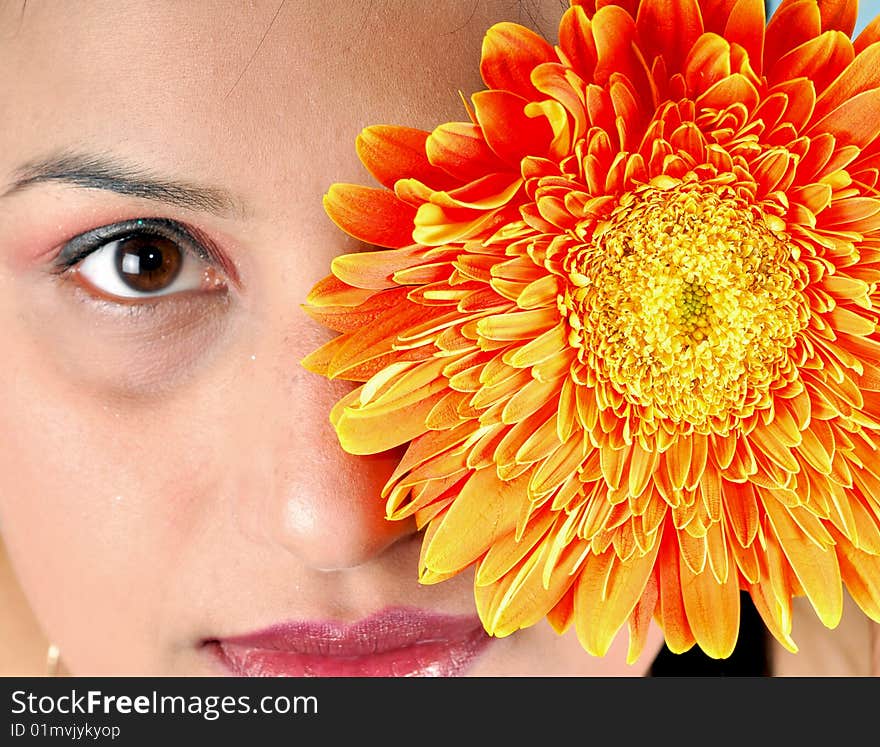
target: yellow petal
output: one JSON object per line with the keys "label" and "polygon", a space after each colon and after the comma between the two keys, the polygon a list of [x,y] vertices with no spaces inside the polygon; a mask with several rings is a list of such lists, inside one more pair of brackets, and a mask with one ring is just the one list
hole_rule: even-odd
{"label": "yellow petal", "polygon": [[837,546],[837,555],[848,590],[853,598],[862,610],[875,622],[880,623],[880,556],[866,553],[855,548],[843,539]]}
{"label": "yellow petal", "polygon": [[799,582],[820,619],[827,628],[837,627],[841,618],[843,606],[842,581],[836,555],[833,548],[824,550],[816,546],[794,520],[786,507],[774,499],[762,493],[764,507],[779,543]]}
{"label": "yellow petal", "polygon": [[711,658],[727,658],[733,651],[738,637],[740,610],[738,577],[736,573],[728,573],[727,580],[723,583],[719,583],[709,568],[705,568],[702,573],[694,574],[687,564],[682,560],[679,566],[683,600],[689,624],[699,647]]}
{"label": "yellow petal", "polygon": [[629,618],[628,622],[629,636],[629,645],[627,655],[627,663],[633,665],[640,657],[645,645],[650,625],[654,617],[658,602],[658,584],[656,566],[645,587],[645,590]]}
{"label": "yellow petal", "polygon": [[467,566],[487,551],[490,545],[514,530],[521,502],[526,500],[527,477],[509,482],[500,481],[493,466],[478,471],[467,481],[438,526],[425,552],[424,565],[432,571],[442,573],[455,572]]}
{"label": "yellow petal", "polygon": [[653,570],[660,544],[656,542],[653,549],[641,557],[637,556],[626,562],[622,561],[610,550],[601,556],[589,555],[580,571],[575,591],[576,629],[578,638],[587,652],[595,656],[605,656],[620,628],[624,625],[642,596]]}
{"label": "yellow petal", "polygon": [[569,589],[575,581],[574,570],[579,565],[587,544],[582,541],[576,541],[566,548],[547,585],[543,583],[543,562],[547,553],[547,544],[543,544],[526,560],[512,582],[495,605],[495,610],[487,630],[500,637],[509,635],[521,629],[532,626],[542,619],[557,603]]}
{"label": "yellow petal", "polygon": [[545,511],[530,521],[523,536],[517,540],[516,534],[512,532],[494,542],[478,566],[475,579],[475,585],[482,586],[493,584],[512,569],[540,542],[550,542],[549,532],[556,534],[555,524],[562,524],[556,512]]}

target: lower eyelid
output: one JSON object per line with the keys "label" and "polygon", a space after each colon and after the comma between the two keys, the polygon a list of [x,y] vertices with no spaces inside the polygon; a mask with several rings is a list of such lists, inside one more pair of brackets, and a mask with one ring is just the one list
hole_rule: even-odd
{"label": "lower eyelid", "polygon": [[178,325],[180,317],[185,317],[188,323],[193,318],[201,317],[205,313],[205,308],[217,303],[227,306],[230,300],[225,285],[208,293],[201,291],[186,291],[170,294],[139,299],[129,299],[99,295],[92,291],[85,289],[81,283],[74,283],[73,295],[76,301],[88,307],[102,317],[109,320],[128,321],[133,323],[149,320],[152,325],[158,318],[163,323],[171,324],[176,317]]}
{"label": "lower eyelid", "polygon": [[60,283],[72,285],[78,301],[85,304],[91,304],[104,313],[115,313],[124,317],[131,317],[138,313],[147,314],[159,307],[170,304],[173,299],[186,298],[190,305],[196,296],[206,296],[227,295],[228,284],[219,272],[209,267],[203,269],[203,280],[201,288],[174,292],[161,295],[133,296],[127,297],[108,294],[97,288],[86,279],[77,279],[80,274],[78,267],[74,267],[58,277]]}

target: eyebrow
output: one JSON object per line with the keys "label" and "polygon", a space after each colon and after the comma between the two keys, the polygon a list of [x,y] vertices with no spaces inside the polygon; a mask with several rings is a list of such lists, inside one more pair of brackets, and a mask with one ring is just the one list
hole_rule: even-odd
{"label": "eyebrow", "polygon": [[36,184],[57,182],[81,188],[103,190],[144,199],[162,202],[192,210],[212,213],[223,216],[233,212],[244,213],[240,204],[225,190],[157,177],[140,168],[111,157],[95,155],[65,153],[26,163],[15,171],[15,177],[11,185],[0,197],[5,197],[24,190]]}

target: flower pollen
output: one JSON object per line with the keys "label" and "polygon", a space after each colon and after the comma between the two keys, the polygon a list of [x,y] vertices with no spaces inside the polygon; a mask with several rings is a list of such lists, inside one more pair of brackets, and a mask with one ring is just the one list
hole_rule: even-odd
{"label": "flower pollen", "polygon": [[569,275],[572,288],[560,302],[570,326],[570,341],[579,351],[579,356],[632,404],[650,408],[656,414],[706,433],[724,428],[731,417],[742,417],[769,399],[770,386],[777,380],[779,367],[808,318],[786,237],[772,231],[761,209],[746,203],[725,186],[691,182],[664,189],[649,185],[625,195],[607,221],[596,229],[591,243],[571,255]]}

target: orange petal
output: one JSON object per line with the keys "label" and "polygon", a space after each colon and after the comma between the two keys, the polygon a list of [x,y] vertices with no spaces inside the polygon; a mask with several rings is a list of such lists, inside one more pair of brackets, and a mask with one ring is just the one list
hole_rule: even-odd
{"label": "orange petal", "polygon": [[628,82],[614,80],[609,87],[609,94],[617,123],[623,121],[625,125],[625,137],[621,141],[621,149],[632,150],[638,146],[648,115],[641,107],[638,99],[634,94]]}
{"label": "orange petal", "polygon": [[731,483],[723,482],[724,504],[729,524],[732,529],[737,540],[742,546],[747,547],[754,541],[759,525],[759,517],[757,500],[751,483]]}
{"label": "orange petal", "polygon": [[[873,142],[880,133],[880,87],[855,94],[813,125],[807,133],[812,136],[822,133],[832,134],[842,144],[850,144],[862,148]],[[880,85],[880,74],[876,81]]]}
{"label": "orange petal", "polygon": [[628,621],[629,637],[629,645],[627,655],[627,664],[634,664],[639,658],[644,648],[651,623],[655,615],[658,606],[659,584],[656,566],[646,585],[643,593]]}
{"label": "orange petal", "polygon": [[559,44],[572,69],[585,81],[592,81],[597,59],[597,53],[590,22],[583,8],[576,6],[572,6],[564,14],[560,23],[559,32]]}
{"label": "orange petal", "polygon": [[671,525],[667,525],[660,543],[661,549],[658,560],[659,576],[660,616],[668,648],[674,653],[682,653],[688,650],[694,645],[695,641],[684,607],[679,566],[678,546]]}
{"label": "orange petal", "polygon": [[707,554],[707,545],[705,536],[697,537],[691,535],[689,531],[679,528],[677,535],[681,559],[691,570],[695,574],[702,573],[706,566]]}
{"label": "orange petal", "polygon": [[480,128],[472,123],[451,122],[438,126],[427,139],[425,146],[427,156],[431,164],[455,176],[460,177],[462,181],[471,181],[481,177],[488,173],[495,173],[504,169],[505,165],[492,151],[486,143]]}
{"label": "orange petal", "polygon": [[634,51],[637,35],[635,21],[627,11],[615,4],[609,4],[598,9],[592,19],[592,29],[596,48],[597,62],[593,80],[600,85],[605,85],[613,73],[618,73],[628,79],[636,91],[649,91],[649,73],[645,66],[645,60]]}
{"label": "orange petal", "polygon": [[833,548],[822,550],[813,543],[793,519],[787,508],[773,498],[763,494],[765,499],[763,503],[774,532],[790,565],[821,621],[829,628],[835,628],[841,619],[843,601],[840,571],[836,556]]}
{"label": "orange petal", "polygon": [[739,73],[736,73],[720,80],[699,96],[698,102],[701,107],[723,109],[727,107],[731,101],[741,102],[750,111],[754,110],[760,100],[760,96],[757,90],[747,77]]}
{"label": "orange petal", "polygon": [[356,150],[363,164],[379,182],[390,189],[399,178],[413,178],[429,184],[435,189],[448,189],[456,183],[448,174],[435,167],[429,162],[425,148],[426,141],[430,133],[414,128],[386,125],[378,125],[365,128],[356,139]]}
{"label": "orange petal", "polygon": [[822,31],[821,16],[815,0],[797,0],[793,2],[783,2],[770,19],[767,25],[765,40],[764,65],[767,70],[790,50],[819,35]]}
{"label": "orange petal", "polygon": [[854,30],[858,14],[858,0],[817,0],[821,16],[822,30],[836,29],[844,33],[847,37],[851,36]]}
{"label": "orange petal", "polygon": [[612,549],[601,555],[589,555],[579,572],[574,601],[576,614],[575,623],[578,638],[585,650],[592,655],[601,657],[606,654],[619,630],[626,622],[641,597],[652,574],[660,543],[656,542],[653,549],[641,557],[635,556],[628,562],[619,560]]}
{"label": "orange petal", "polygon": [[[772,91],[784,94],[787,100],[787,105],[782,120],[791,124],[796,132],[800,132],[803,127],[813,115],[816,97],[815,88],[810,80],[801,78],[779,84],[773,87]],[[813,149],[816,140],[812,140],[809,148]],[[819,149],[828,143],[822,143],[815,147]],[[810,176],[816,172],[803,171]]]}
{"label": "orange petal", "polygon": [[398,303],[372,316],[364,315],[360,318],[367,324],[360,327],[357,334],[346,335],[338,346],[336,354],[328,367],[326,375],[332,378],[346,378],[352,368],[392,352],[392,344],[398,334],[413,325],[424,322],[426,317],[435,318],[443,311],[442,307],[429,308],[402,302],[398,299]]}
{"label": "orange petal", "polygon": [[707,90],[713,85],[731,74],[730,45],[725,39],[715,34],[707,33],[700,37],[689,52],[684,66],[685,78],[689,92],[695,97]]}
{"label": "orange petal", "polygon": [[636,22],[641,48],[649,65],[657,55],[663,56],[667,72],[670,76],[681,71],[685,57],[704,30],[700,8],[697,0],[641,0],[636,17]]}
{"label": "orange petal", "polygon": [[[513,425],[528,417],[544,406],[550,398],[558,399],[560,386],[559,381],[551,381],[547,382],[536,380],[532,380],[516,392],[506,403],[501,415],[501,421],[508,425]],[[553,433],[555,437],[555,417],[553,423]]]}
{"label": "orange petal", "polygon": [[717,521],[721,519],[723,503],[724,504],[723,481],[720,473],[714,465],[710,465],[704,472],[700,481],[695,487],[698,491],[707,515],[710,520]]}
{"label": "orange petal", "polygon": [[494,604],[494,613],[488,621],[487,629],[500,638],[537,623],[553,608],[571,587],[575,580],[574,571],[587,547],[586,542],[576,541],[565,549],[557,567],[546,585],[544,581],[543,561],[546,556],[547,545],[543,544],[526,559],[505,592]]}
{"label": "orange petal", "polygon": [[880,16],[877,16],[864,28],[854,42],[854,47],[857,54],[859,54],[866,48],[872,44],[880,40]]}
{"label": "orange petal", "polygon": [[764,427],[758,425],[748,436],[749,441],[755,452],[764,454],[773,462],[788,472],[797,472],[799,468],[798,463],[790,449],[781,443]]}
{"label": "orange petal", "polygon": [[488,339],[502,341],[510,341],[530,339],[553,328],[558,321],[559,314],[555,308],[550,309],[544,308],[533,310],[494,315],[480,319],[477,324],[477,331],[479,335]]}
{"label": "orange petal", "polygon": [[561,635],[569,629],[574,620],[574,589],[570,586],[568,591],[564,594],[554,607],[548,612],[546,617],[549,623],[556,633]]}
{"label": "orange petal", "polygon": [[629,466],[628,475],[629,495],[636,497],[641,496],[651,482],[660,460],[660,453],[655,449],[646,451],[635,441],[632,447],[632,454]]}
{"label": "orange petal", "polygon": [[878,526],[878,520],[857,498],[852,498],[850,503],[854,522],[856,526],[856,539],[853,544],[860,550],[876,555],[880,555],[880,526]]}
{"label": "orange petal", "polygon": [[532,118],[527,116],[524,110],[528,101],[520,96],[503,91],[484,91],[473,94],[472,99],[477,120],[483,131],[486,142],[497,156],[511,166],[518,169],[521,160],[526,156],[547,157],[553,137],[553,130],[545,117]]}
{"label": "orange petal", "polygon": [[861,310],[856,311],[840,306],[836,306],[827,316],[831,323],[834,329],[855,336],[868,336],[874,334],[877,329],[876,323],[867,317],[867,312],[862,313]]}
{"label": "orange petal", "polygon": [[560,292],[560,283],[557,276],[548,274],[541,277],[529,284],[516,299],[518,306],[523,309],[531,309],[550,305],[555,303],[556,297]]}
{"label": "orange petal", "polygon": [[571,139],[575,141],[583,136],[587,129],[586,110],[582,92],[586,86],[583,80],[570,68],[561,64],[553,63],[546,63],[533,71],[532,78],[535,87],[545,96],[558,102],[564,107],[571,119]]}
{"label": "orange petal", "polygon": [[765,5],[763,0],[739,0],[733,5],[724,30],[723,36],[731,42],[738,44],[746,50],[751,67],[757,75],[761,75],[763,68],[763,57],[765,26]]}
{"label": "orange petal", "polygon": [[880,556],[863,552],[855,548],[849,543],[841,538],[836,548],[841,570],[849,592],[861,609],[874,621],[880,623]]}
{"label": "orange petal", "polygon": [[473,434],[474,426],[468,423],[442,431],[431,431],[415,439],[410,443],[383,491],[383,495],[387,495],[388,485],[398,480],[412,470],[429,461],[433,458],[456,446]]}
{"label": "orange petal", "polygon": [[626,447],[619,449],[615,449],[609,446],[603,446],[600,451],[600,461],[602,472],[606,482],[610,488],[615,489],[621,487],[623,475],[629,462],[631,447]]}
{"label": "orange petal", "polygon": [[854,60],[825,90],[817,99],[814,115],[814,121],[819,120],[852,99],[858,94],[876,88],[880,83],[880,44],[873,44],[856,56]]}
{"label": "orange petal", "polygon": [[821,93],[836,76],[852,62],[854,55],[853,47],[848,37],[839,31],[828,31],[792,50],[778,60],[768,72],[768,80],[771,84],[805,76],[812,81],[817,93]]}
{"label": "orange petal", "polygon": [[331,220],[344,231],[352,236],[365,242],[391,248],[399,248],[413,243],[412,233],[414,220],[416,213],[413,207],[399,199],[393,192],[349,184],[333,184],[323,199],[324,208]]}
{"label": "orange petal", "polygon": [[692,450],[693,444],[692,437],[681,437],[664,453],[665,463],[672,488],[679,490],[683,489],[687,480],[691,465]]}
{"label": "orange petal", "polygon": [[728,539],[722,521],[713,521],[707,529],[706,534],[707,557],[709,566],[716,580],[722,584],[727,582],[729,573],[736,573],[736,566],[731,564],[728,549]]}
{"label": "orange petal", "polygon": [[480,70],[483,78],[488,88],[505,90],[527,98],[534,98],[538,92],[531,83],[530,76],[532,69],[545,62],[553,62],[557,60],[551,45],[539,35],[527,28],[518,24],[507,22],[494,24],[486,33],[483,40]]}
{"label": "orange petal", "polygon": [[734,7],[737,3],[737,0],[701,0],[700,5],[705,31],[720,33],[724,32],[727,25],[729,17]]}
{"label": "orange petal", "polygon": [[510,201],[520,188],[523,181],[509,173],[502,172],[485,175],[463,186],[449,192],[439,191],[432,194],[430,200],[433,204],[446,208],[456,208],[460,207],[484,210],[500,207]]}
{"label": "orange petal", "polygon": [[465,208],[445,208],[426,202],[419,207],[413,222],[414,226],[412,233],[413,241],[429,246],[438,246],[463,240],[493,231],[513,219],[514,210],[508,208],[506,216],[503,210],[484,211]]}
{"label": "orange petal", "polygon": [[725,583],[719,583],[709,568],[704,568],[701,573],[695,574],[682,559],[679,565],[683,602],[689,624],[697,643],[707,655],[713,658],[725,658],[730,655],[735,647],[738,635],[740,614],[738,573],[728,573]]}
{"label": "orange petal", "polygon": [[760,552],[755,543],[747,547],[742,547],[738,541],[734,539],[729,545],[732,554],[736,565],[743,579],[749,583],[754,584],[761,580],[758,554]]}
{"label": "orange petal", "polygon": [[425,568],[423,562],[425,551],[438,527],[444,510],[451,504],[451,499],[440,513],[436,513],[433,518],[420,525],[425,527],[422,543],[420,550],[419,567],[419,583],[430,584],[437,583],[449,577],[439,574],[434,574]]}
{"label": "orange petal", "polygon": [[689,490],[694,490],[701,481],[708,461],[708,453],[709,445],[707,436],[700,434],[693,434],[691,437],[691,454],[688,475],[684,486]]}
{"label": "orange petal", "polygon": [[717,466],[723,470],[727,468],[733,461],[738,440],[736,436],[723,437],[712,433],[710,438],[711,444],[710,454]]}
{"label": "orange petal", "polygon": [[341,307],[354,308],[368,301],[374,294],[365,289],[353,288],[348,284],[343,282],[333,274],[322,279],[312,287],[306,299],[306,307],[328,308]]}
{"label": "orange petal", "polygon": [[880,213],[880,200],[872,197],[856,197],[845,199],[840,199],[833,201],[822,217],[824,225],[831,228],[837,227],[847,230],[854,230],[854,226],[848,226],[844,228],[842,224],[861,222]]}
{"label": "orange petal", "polygon": [[442,519],[425,551],[424,566],[437,573],[451,573],[466,567],[488,550],[492,543],[514,530],[521,502],[527,500],[526,493],[527,478],[519,478],[509,483],[502,481],[498,478],[494,466],[475,472],[467,481]]}
{"label": "orange petal", "polygon": [[542,495],[552,492],[568,479],[585,461],[585,450],[588,448],[580,434],[576,434],[563,445],[555,449],[540,465],[533,474],[530,486],[530,492],[534,495]]}
{"label": "orange petal", "polygon": [[401,249],[385,250],[342,255],[333,259],[331,266],[334,275],[347,284],[361,289],[381,290],[395,287],[397,285],[391,277],[394,273],[406,268],[416,266],[424,262],[424,249],[413,246]]}
{"label": "orange petal", "polygon": [[411,351],[399,351],[379,352],[362,361],[354,360],[339,369],[340,352],[344,350],[350,340],[344,335],[334,339],[301,360],[301,364],[305,369],[326,377],[358,382],[365,382],[382,369],[397,362],[422,360],[431,353],[426,349]]}
{"label": "orange petal", "polygon": [[753,583],[748,588],[750,595],[755,607],[771,634],[790,652],[796,653],[798,648],[791,636],[792,620],[790,598],[781,604],[772,592],[768,592],[769,584],[765,581],[760,583]]}

